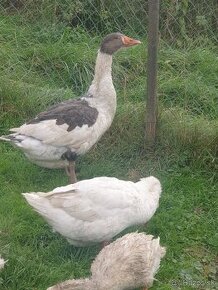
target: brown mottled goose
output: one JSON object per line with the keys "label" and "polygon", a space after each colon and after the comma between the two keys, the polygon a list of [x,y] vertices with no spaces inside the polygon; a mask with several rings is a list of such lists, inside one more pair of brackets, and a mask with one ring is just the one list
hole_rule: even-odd
{"label": "brown mottled goose", "polygon": [[47,289],[48,290],[115,290],[134,289],[140,287],[145,287],[144,290],[147,289],[153,285],[154,277],[159,268],[161,259],[165,256],[166,249],[160,245],[159,238],[154,239],[152,235],[147,235],[143,233],[130,233],[118,239],[114,242],[103,248],[97,256],[91,266],[91,277],[77,280],[68,280]]}
{"label": "brown mottled goose", "polygon": [[11,129],[13,133],[9,135],[0,137],[0,139],[12,142],[23,151],[27,158],[34,163],[40,166],[50,168],[67,168],[67,172],[70,177],[70,183],[76,182],[75,167],[75,161],[78,155],[86,153],[100,138],[110,126],[114,117],[116,109],[116,93],[113,84],[111,72],[112,62],[112,56],[119,48],[130,47],[139,44],[140,41],[130,38],[120,33],[112,33],[105,37],[98,52],[95,69],[95,73],[93,81],[86,94],[78,99],[71,99],[53,106],[46,111],[39,114],[34,118],[20,127]]}

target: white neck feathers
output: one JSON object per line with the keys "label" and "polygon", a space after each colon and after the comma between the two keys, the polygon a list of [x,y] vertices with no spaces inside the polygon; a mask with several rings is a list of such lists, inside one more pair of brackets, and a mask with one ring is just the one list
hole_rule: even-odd
{"label": "white neck feathers", "polygon": [[95,70],[95,74],[93,82],[98,83],[102,78],[107,77],[111,77],[112,61],[112,55],[111,55],[98,51],[98,53],[96,61]]}
{"label": "white neck feathers", "polygon": [[112,67],[112,55],[111,55],[104,53],[102,53],[99,49],[96,61],[95,69],[95,73],[94,78],[90,87],[88,91],[89,91],[90,95],[91,93],[94,97],[102,90],[102,86],[105,85],[105,81],[107,84],[107,86],[111,86],[113,89],[112,77],[111,73]]}

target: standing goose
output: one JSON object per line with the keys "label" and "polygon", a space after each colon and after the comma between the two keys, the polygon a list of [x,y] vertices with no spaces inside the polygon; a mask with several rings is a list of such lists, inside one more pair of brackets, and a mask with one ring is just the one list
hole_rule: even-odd
{"label": "standing goose", "polygon": [[98,177],[87,180],[83,180],[73,184],[57,188],[50,192],[25,193],[23,194],[27,201],[52,227],[56,231],[66,238],[70,244],[77,246],[86,246],[91,244],[110,241],[113,237],[128,227],[135,225],[144,224],[150,220],[156,211],[159,205],[159,200],[161,193],[161,185],[157,178],[152,176],[144,178],[137,182],[125,181],[110,177]]}
{"label": "standing goose", "polygon": [[111,72],[112,62],[112,56],[119,48],[130,47],[139,44],[140,41],[130,38],[120,33],[113,33],[106,36],[103,41],[97,55],[94,78],[91,85],[88,90],[87,94],[78,99],[71,99],[58,104],[51,107],[46,111],[39,114],[34,118],[20,127],[11,129],[13,133],[9,135],[0,137],[0,139],[12,142],[23,151],[27,158],[34,163],[40,166],[50,168],[66,168],[66,171],[70,178],[70,183],[76,182],[75,167],[75,161],[78,155],[86,153],[100,138],[110,126],[114,117],[116,109],[116,93],[113,84]]}
{"label": "standing goose", "polygon": [[48,290],[119,290],[134,289],[140,287],[145,287],[144,290],[147,289],[153,285],[154,277],[159,268],[161,259],[163,258],[167,250],[159,244],[159,238],[154,239],[152,235],[147,235],[143,233],[130,233],[118,239],[114,242],[103,248],[97,256],[91,266],[91,277],[77,280],[68,280],[47,289]]}

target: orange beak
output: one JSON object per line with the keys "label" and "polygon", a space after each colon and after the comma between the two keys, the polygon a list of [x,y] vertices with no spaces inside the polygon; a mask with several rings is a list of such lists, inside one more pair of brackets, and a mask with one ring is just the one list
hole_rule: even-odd
{"label": "orange beak", "polygon": [[130,38],[126,36],[122,36],[122,41],[125,46],[133,46],[139,44],[141,44],[141,41]]}

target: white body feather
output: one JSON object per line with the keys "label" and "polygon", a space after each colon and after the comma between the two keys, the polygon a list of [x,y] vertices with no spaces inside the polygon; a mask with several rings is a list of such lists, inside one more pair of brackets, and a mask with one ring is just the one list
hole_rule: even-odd
{"label": "white body feather", "polygon": [[153,177],[143,178],[139,182],[123,181],[115,178],[105,177],[97,177],[89,180],[85,180],[66,186],[54,189],[52,192],[44,193],[27,193],[23,194],[28,202],[38,213],[44,217],[54,230],[58,232],[66,238],[72,244],[78,246],[84,246],[88,244],[100,242],[109,240],[126,228],[130,226],[146,223],[154,214],[159,204],[159,200],[161,192],[161,186],[159,180]]}

